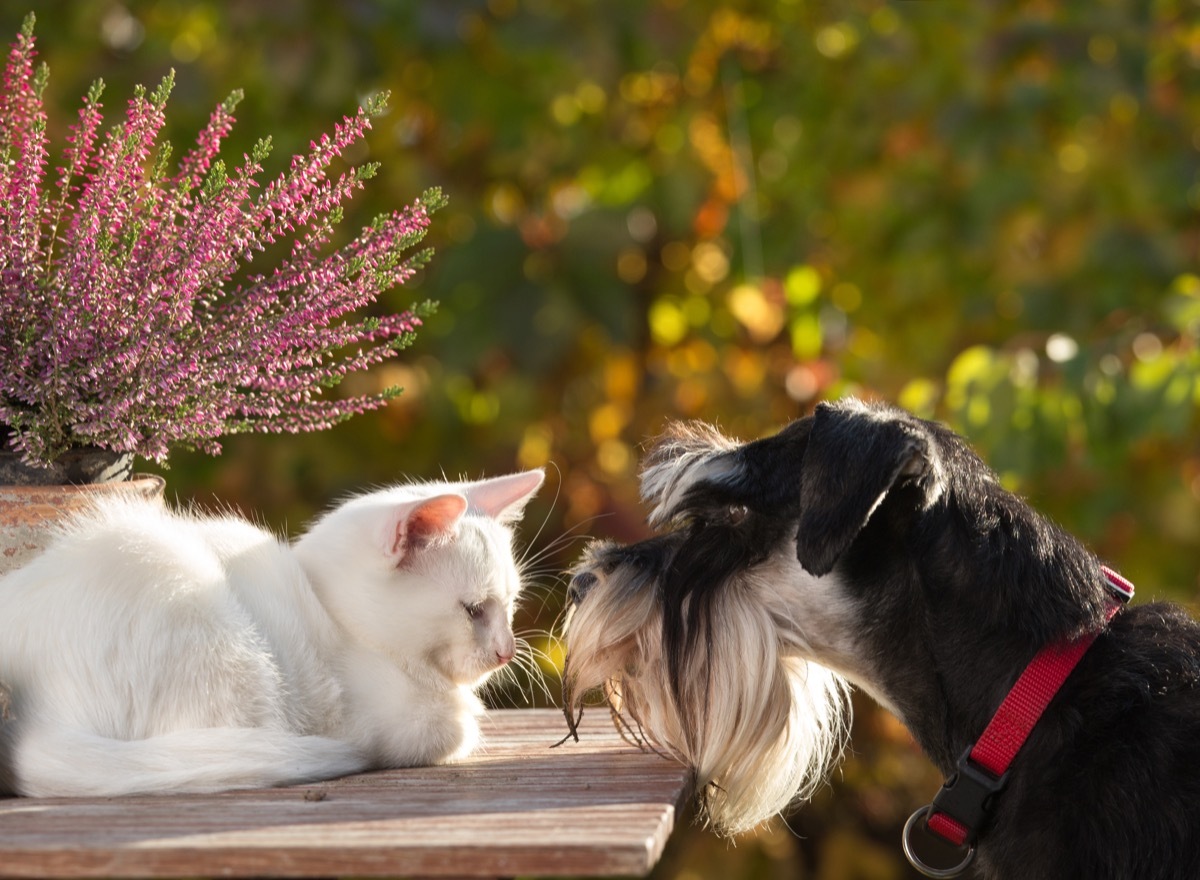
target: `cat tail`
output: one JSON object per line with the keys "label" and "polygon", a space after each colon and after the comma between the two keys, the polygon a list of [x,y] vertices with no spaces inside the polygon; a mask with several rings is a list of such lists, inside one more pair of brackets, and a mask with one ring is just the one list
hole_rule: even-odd
{"label": "cat tail", "polygon": [[364,770],[369,763],[355,748],[336,740],[315,736],[303,736],[268,728],[210,728],[173,732],[144,739],[123,741],[63,727],[21,728],[12,749],[14,786],[20,794],[28,796],[102,797],[171,792],[205,792],[284,785],[332,778]]}

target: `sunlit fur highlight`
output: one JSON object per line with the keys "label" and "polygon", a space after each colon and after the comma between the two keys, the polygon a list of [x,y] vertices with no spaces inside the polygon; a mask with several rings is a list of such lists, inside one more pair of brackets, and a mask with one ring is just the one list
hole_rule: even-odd
{"label": "sunlit fur highlight", "polygon": [[692,768],[703,820],[720,833],[732,835],[750,830],[794,802],[809,799],[841,755],[848,731],[849,709],[844,681],[826,668],[803,659],[794,649],[802,640],[780,596],[749,578],[718,595],[711,619],[719,622],[719,631],[712,632],[711,651],[703,634],[685,659],[686,690],[683,700],[675,700],[662,650],[661,615],[652,586],[637,591],[603,578],[572,615],[567,628],[568,656],[564,671],[564,699],[571,712],[581,711],[588,692],[606,691],[615,711],[628,714],[630,734]]}
{"label": "sunlit fur highlight", "polygon": [[665,524],[684,501],[688,490],[703,478],[711,479],[733,472],[735,466],[730,456],[721,454],[735,451],[739,444],[721,433],[719,429],[705,422],[693,421],[672,423],[667,431],[652,446],[644,462],[641,477],[641,497],[651,508],[648,520],[653,527]]}

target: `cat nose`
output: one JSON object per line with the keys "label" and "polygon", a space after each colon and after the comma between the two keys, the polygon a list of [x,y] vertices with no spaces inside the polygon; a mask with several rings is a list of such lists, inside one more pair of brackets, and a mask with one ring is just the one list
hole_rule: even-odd
{"label": "cat nose", "polygon": [[494,644],[494,654],[498,666],[504,666],[513,659],[516,649],[516,639],[510,635],[506,638],[502,638]]}
{"label": "cat nose", "polygon": [[567,598],[572,605],[579,605],[585,596],[598,582],[598,577],[590,571],[584,570],[574,575],[568,587]]}

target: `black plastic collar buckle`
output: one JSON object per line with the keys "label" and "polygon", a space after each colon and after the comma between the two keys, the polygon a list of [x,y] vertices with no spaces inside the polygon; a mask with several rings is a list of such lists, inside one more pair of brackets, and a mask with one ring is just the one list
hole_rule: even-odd
{"label": "black plastic collar buckle", "polygon": [[943,812],[968,829],[967,843],[972,843],[991,806],[990,798],[1006,786],[1009,776],[1008,771],[998,778],[972,762],[970,756],[973,745],[968,747],[957,763],[957,772],[947,780],[932,801],[932,812]]}
{"label": "black plastic collar buckle", "polygon": [[[957,771],[945,782],[932,802],[916,811],[906,823],[902,837],[903,850],[910,864],[922,875],[932,878],[955,878],[964,872],[975,856],[974,843],[992,805],[992,797],[1004,787],[1008,780],[1008,771],[998,778],[971,761],[972,744],[957,761]],[[960,842],[945,837],[929,825],[930,817],[941,812],[967,829],[965,839]]]}

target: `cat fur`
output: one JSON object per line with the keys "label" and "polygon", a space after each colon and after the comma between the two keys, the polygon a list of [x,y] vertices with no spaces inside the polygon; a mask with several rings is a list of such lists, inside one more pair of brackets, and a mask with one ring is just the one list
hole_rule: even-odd
{"label": "cat fur", "polygon": [[330,778],[374,768],[424,765],[462,759],[479,740],[477,687],[513,656],[512,611],[522,583],[511,552],[512,526],[544,479],[541,470],[481,481],[400,485],[354,497],[321,517],[293,544],[237,516],[182,513],[148,501],[99,501],[89,512],[66,523],[45,553],[0,579],[0,681],[10,694],[10,716],[0,736],[0,783],[26,796],[99,796],[264,787]]}

